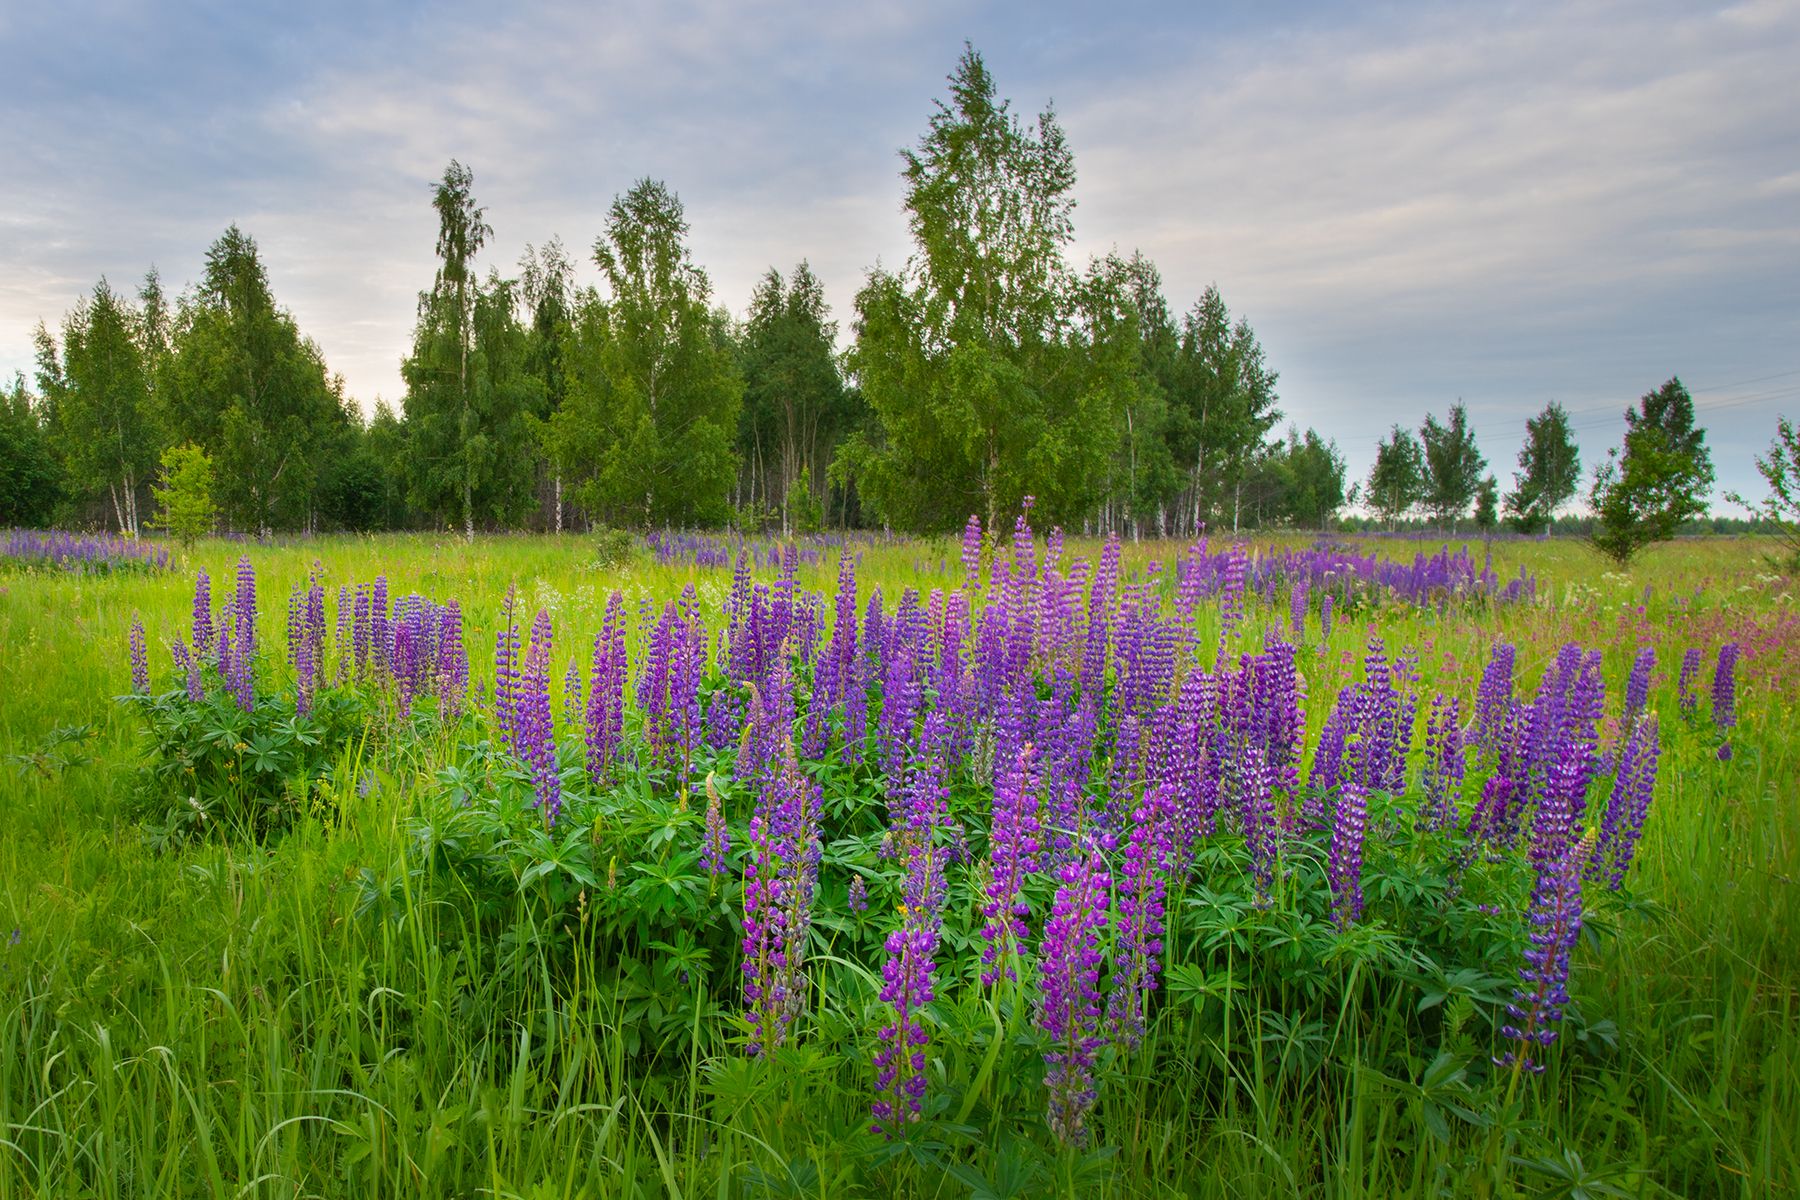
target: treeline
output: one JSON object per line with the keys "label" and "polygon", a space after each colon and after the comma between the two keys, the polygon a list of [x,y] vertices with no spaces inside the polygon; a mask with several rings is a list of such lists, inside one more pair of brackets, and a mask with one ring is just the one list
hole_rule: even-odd
{"label": "treeline", "polygon": [[419,301],[400,405],[363,414],[273,293],[253,238],[234,225],[208,250],[203,277],[171,302],[154,272],[131,294],[104,280],[55,328],[39,327],[35,381],[17,378],[5,400],[0,523],[146,526],[165,451],[193,446],[210,461],[220,521],[231,529],[562,528],[572,523],[632,526],[884,525],[923,530],[957,527],[974,511],[995,519],[1034,495],[1040,515],[1071,528],[1188,534],[1202,524],[1324,524],[1346,501],[1343,458],[1313,431],[1279,431],[1276,377],[1247,321],[1232,315],[1215,287],[1178,316],[1142,254],[1071,264],[1074,161],[1053,113],[1022,121],[999,96],[980,55],[966,51],[904,171],[914,252],[901,269],[872,271],[856,298],[846,351],[818,280],[806,263],[765,275],[740,319],[716,303],[706,272],[691,257],[682,203],[663,183],[644,179],[613,201],[591,253],[599,285],[578,285],[574,259],[557,239],[529,249],[511,273],[483,259],[492,235],[468,168],[453,161],[435,190],[438,270]]}
{"label": "treeline", "polygon": [[[1275,372],[1248,321],[1232,314],[1215,286],[1179,314],[1167,301],[1156,266],[1139,252],[1072,265],[1074,159],[1053,112],[1021,120],[972,48],[964,53],[918,145],[902,154],[913,252],[901,268],[873,270],[856,296],[847,347],[808,263],[766,273],[741,320],[716,302],[706,272],[690,257],[686,215],[674,191],[647,178],[613,201],[590,251],[599,285],[578,285],[574,259],[558,239],[530,247],[510,275],[482,258],[493,236],[467,167],[452,161],[435,190],[437,273],[419,298],[401,405],[364,414],[273,294],[254,240],[234,225],[208,250],[202,278],[170,303],[154,270],[133,295],[101,281],[56,329],[38,328],[35,390],[19,377],[1,406],[0,524],[109,524],[133,533],[145,525],[166,451],[209,460],[220,521],[234,530],[712,526],[955,528],[977,512],[993,527],[1033,496],[1040,520],[1074,530],[1190,536],[1201,528],[1324,527],[1359,496],[1391,526],[1422,510],[1449,524],[1468,513],[1491,526],[1502,502],[1459,405],[1414,436],[1396,426],[1365,488],[1347,486],[1344,457],[1314,430],[1282,429]],[[1565,418],[1553,405],[1530,429],[1518,487],[1503,500],[1520,528],[1544,528],[1579,474]]]}

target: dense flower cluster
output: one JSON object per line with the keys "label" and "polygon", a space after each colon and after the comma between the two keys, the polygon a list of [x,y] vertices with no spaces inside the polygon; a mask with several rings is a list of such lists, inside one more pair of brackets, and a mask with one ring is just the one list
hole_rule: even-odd
{"label": "dense flower cluster", "polygon": [[1085,1143],[1087,1114],[1097,1096],[1093,1073],[1097,1052],[1106,1042],[1101,1030],[1100,970],[1103,960],[1102,936],[1109,919],[1111,880],[1104,855],[1096,844],[1081,848],[1057,872],[1058,886],[1051,911],[1045,923],[1040,970],[1041,1008],[1039,1022],[1049,1045],[1044,1056],[1048,1065],[1045,1081],[1050,1129],[1064,1142],[1077,1146]]}
{"label": "dense flower cluster", "polygon": [[[872,1021],[875,1123],[892,1135],[924,1113],[942,992],[970,975],[948,958],[944,908],[952,894],[980,909],[981,978],[998,1010],[1034,1013],[1045,1056],[1050,1127],[1070,1144],[1086,1139],[1104,1047],[1134,1048],[1155,1014],[1169,896],[1198,861],[1217,861],[1217,837],[1246,868],[1243,895],[1265,905],[1312,888],[1343,930],[1392,901],[1364,884],[1365,859],[1381,863],[1389,834],[1408,818],[1464,858],[1528,853],[1534,877],[1531,948],[1507,1032],[1521,1065],[1555,1036],[1585,879],[1621,887],[1646,820],[1656,779],[1658,728],[1646,696],[1654,656],[1638,655],[1621,704],[1609,713],[1598,652],[1566,645],[1530,691],[1512,645],[1496,645],[1474,695],[1426,693],[1412,658],[1370,633],[1356,679],[1319,702],[1312,745],[1302,668],[1320,648],[1306,636],[1313,603],[1327,638],[1334,608],[1402,575],[1354,567],[1337,551],[1255,557],[1240,548],[1195,548],[1167,578],[1123,575],[1116,540],[1090,562],[1067,555],[1059,535],[1039,542],[1022,516],[1007,544],[989,545],[972,519],[944,589],[860,594],[853,548],[841,553],[833,597],[799,587],[800,550],[767,554],[772,582],[753,577],[757,554],[738,543],[731,586],[710,629],[696,588],[628,623],[623,596],[611,595],[583,677],[565,683],[565,719],[586,745],[586,771],[569,774],[570,801],[646,771],[649,787],[686,805],[690,783],[705,777],[705,818],[685,817],[710,894],[742,872],[742,994],[755,1055],[802,1035],[827,802],[808,760],[829,759],[887,802],[882,849],[825,885],[883,937],[878,1014]],[[410,595],[390,604],[386,579],[338,591],[338,677],[381,688],[401,714],[430,693],[452,714],[468,686],[460,608]],[[495,641],[492,719],[497,743],[524,762],[543,821],[555,824],[563,802],[552,704],[552,619],[540,611],[525,641],[509,590]],[[246,561],[219,620],[200,577],[187,675],[215,658],[228,685],[254,653],[255,581]],[[325,593],[316,574],[290,603],[289,648],[301,692],[325,685]],[[1507,595],[1463,556],[1425,562],[1388,591],[1425,603],[1454,594]],[[1713,712],[1735,714],[1730,668],[1722,651]],[[1287,619],[1254,620],[1278,596]],[[1617,714],[1618,745],[1600,747]]]}
{"label": "dense flower cluster", "polygon": [[79,533],[56,530],[0,529],[0,559],[32,566],[45,566],[64,571],[87,574],[106,574],[121,571],[160,571],[170,568],[170,555],[167,548],[152,542],[112,535]]}
{"label": "dense flower cluster", "polygon": [[749,853],[745,861],[742,975],[744,998],[753,1030],[747,1050],[756,1055],[783,1044],[804,1002],[805,951],[817,887],[818,843],[818,796],[815,787],[801,774],[790,748],[783,764],[760,793],[749,826]]}

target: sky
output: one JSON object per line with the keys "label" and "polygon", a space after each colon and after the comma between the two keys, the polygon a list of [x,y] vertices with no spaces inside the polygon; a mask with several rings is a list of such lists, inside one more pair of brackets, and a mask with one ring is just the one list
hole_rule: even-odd
{"label": "sky", "polygon": [[495,235],[482,261],[512,274],[525,246],[559,236],[584,265],[611,199],[645,176],[664,180],[685,203],[693,257],[710,275],[716,300],[742,315],[758,276],[808,259],[845,331],[866,272],[908,258],[899,151],[917,142],[966,41],[982,53],[1003,95],[1026,117],[1052,105],[1077,162],[1074,266],[1114,249],[1151,256],[1177,312],[1215,283],[1234,314],[1248,318],[1275,369],[1284,417],[1335,439],[1360,479],[1384,430],[1465,403],[1491,468],[1507,486],[1527,419],[1555,399],[1570,412],[1588,466],[1619,441],[1626,406],[1673,375],[1693,391],[1723,489],[1764,494],[1753,463],[1800,394],[1800,3],[1287,4],[791,4],[731,2],[268,4],[253,0],[10,0],[0,6],[0,53],[10,77],[0,101],[0,378],[31,371],[35,325],[54,326],[99,278],[133,289],[153,264],[171,292],[198,278],[206,246],[234,221],[258,240],[275,292],[366,412],[379,397],[397,404],[416,305],[434,270],[432,188],[452,157],[467,164]]}

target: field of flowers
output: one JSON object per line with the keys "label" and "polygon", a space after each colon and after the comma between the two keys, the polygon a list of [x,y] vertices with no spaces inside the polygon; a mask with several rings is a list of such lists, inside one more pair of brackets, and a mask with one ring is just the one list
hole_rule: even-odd
{"label": "field of flowers", "polygon": [[949,540],[655,536],[622,561],[575,537],[318,539],[275,548],[211,542],[169,570],[31,570],[0,583],[0,1195],[978,1196],[1790,1195],[1800,1186],[1800,962],[1795,739],[1783,719],[1800,697],[1800,609],[1749,541],[1683,542],[1617,576],[1575,544],[1104,544],[1033,533],[1024,520]]}

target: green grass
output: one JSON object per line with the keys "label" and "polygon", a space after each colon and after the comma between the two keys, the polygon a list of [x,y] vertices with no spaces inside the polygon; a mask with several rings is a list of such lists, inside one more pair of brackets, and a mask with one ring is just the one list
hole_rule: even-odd
{"label": "green grass", "polygon": [[[1657,1195],[1771,1197],[1800,1190],[1800,796],[1792,715],[1800,696],[1800,628],[1788,582],[1769,578],[1749,542],[1719,539],[1659,547],[1620,577],[1575,543],[1496,543],[1497,571],[1525,563],[1540,576],[1540,603],[1495,611],[1390,609],[1378,617],[1390,645],[1417,648],[1426,682],[1470,688],[1495,638],[1519,644],[1522,679],[1533,680],[1565,639],[1605,648],[1608,681],[1621,681],[1640,639],[1656,643],[1665,676],[1687,646],[1766,637],[1744,666],[1733,761],[1716,761],[1711,740],[1674,719],[1672,681],[1658,687],[1665,728],[1663,767],[1628,906],[1577,950],[1573,991],[1591,1044],[1554,1056],[1551,1070],[1513,1095],[1448,1086],[1396,1007],[1412,998],[1370,988],[1314,1029],[1213,1000],[1160,1006],[1149,1036],[1156,1052],[1121,1062],[1099,1104],[1105,1154],[1041,1159],[986,1109],[981,1085],[994,1030],[1019,1015],[957,1006],[938,1052],[970,1133],[952,1148],[882,1159],[867,1133],[868,1063],[841,1050],[862,1017],[847,986],[815,995],[814,1036],[768,1063],[746,1063],[733,1045],[736,993],[684,997],[695,1017],[648,1073],[623,1034],[643,1017],[589,964],[541,972],[534,988],[477,972],[493,933],[405,871],[409,823],[429,795],[438,752],[427,747],[390,765],[367,797],[350,788],[264,846],[221,838],[154,853],[126,805],[136,765],[124,645],[134,610],[151,633],[153,671],[167,673],[166,637],[186,625],[193,567],[208,569],[221,596],[241,546],[205,542],[181,570],[158,576],[0,575],[0,754],[29,756],[59,726],[94,725],[88,763],[0,763],[0,1196],[639,1196],[983,1194],[937,1164],[954,1160],[1006,1191],[1132,1196]],[[585,540],[517,537],[462,541],[422,537],[330,538],[249,552],[258,566],[266,638],[278,636],[281,604],[317,558],[335,583],[387,574],[392,590],[461,599],[474,671],[491,673],[492,634],[504,589],[517,581],[526,612],[550,607],[571,646],[592,637],[610,589],[661,601],[692,580],[715,609],[730,573],[648,565],[598,571]],[[954,586],[958,548],[947,542],[869,548],[861,581],[893,601],[904,586]],[[1340,620],[1329,652],[1306,658],[1312,730],[1358,658],[1369,619]],[[803,585],[828,592],[837,566],[832,556],[800,573]],[[1486,1127],[1449,1115],[1444,1138],[1431,1131],[1448,1104],[1473,1105]],[[1128,570],[1181,546],[1127,546]],[[368,872],[392,903],[370,913]]]}

